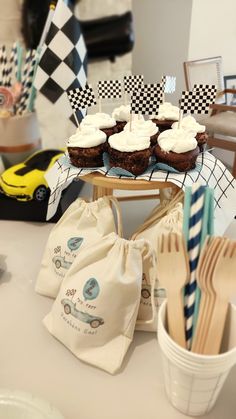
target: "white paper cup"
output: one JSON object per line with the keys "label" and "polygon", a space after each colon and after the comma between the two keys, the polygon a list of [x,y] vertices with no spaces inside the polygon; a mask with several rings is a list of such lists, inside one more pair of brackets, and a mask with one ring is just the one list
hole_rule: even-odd
{"label": "white paper cup", "polygon": [[164,302],[160,308],[158,316],[158,338],[162,354],[163,368],[165,380],[165,387],[168,398],[174,407],[183,413],[192,416],[198,416],[203,415],[210,411],[214,405],[226,379],[230,370],[236,362],[236,307],[231,304],[226,323],[222,346],[222,352],[218,355],[200,355],[189,351],[181,347],[171,339],[166,330],[166,302]]}

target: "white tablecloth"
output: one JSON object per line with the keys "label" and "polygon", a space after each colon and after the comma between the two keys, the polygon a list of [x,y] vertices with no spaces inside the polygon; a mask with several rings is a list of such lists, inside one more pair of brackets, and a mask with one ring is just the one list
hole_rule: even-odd
{"label": "white tablecloth", "polygon": [[[0,221],[0,265],[2,269],[0,276],[0,331],[1,335],[0,354],[0,387],[20,390],[32,393],[47,400],[57,407],[67,419],[167,419],[186,419],[186,417],[173,408],[169,403],[165,395],[160,353],[155,334],[140,332],[135,333],[134,340],[126,356],[122,370],[116,376],[112,376],[102,371],[83,363],[73,356],[67,348],[49,334],[42,324],[42,319],[49,311],[52,304],[52,300],[35,293],[34,286],[44,249],[52,224],[11,221]],[[236,381],[236,368],[234,368],[227,379],[215,407],[209,415],[201,417],[205,419],[235,419],[236,405],[235,393]]]}

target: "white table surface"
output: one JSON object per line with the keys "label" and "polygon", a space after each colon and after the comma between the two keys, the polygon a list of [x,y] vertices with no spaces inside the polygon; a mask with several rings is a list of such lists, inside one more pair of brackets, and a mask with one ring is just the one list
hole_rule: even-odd
{"label": "white table surface", "polygon": [[[59,342],[48,333],[42,324],[42,319],[49,311],[53,300],[41,296],[35,293],[34,286],[39,268],[42,255],[52,224],[9,221],[0,221],[0,254],[6,257],[5,261],[7,272],[0,274],[0,331],[1,335],[0,352],[0,387],[26,391],[48,400],[60,410],[66,419],[166,419],[176,419],[187,418],[169,404],[164,391],[163,377],[159,349],[155,334],[136,332],[120,373],[112,376],[100,370],[83,363],[76,358]],[[205,417],[209,419],[236,419],[236,368],[234,368],[227,379],[214,409]]]}

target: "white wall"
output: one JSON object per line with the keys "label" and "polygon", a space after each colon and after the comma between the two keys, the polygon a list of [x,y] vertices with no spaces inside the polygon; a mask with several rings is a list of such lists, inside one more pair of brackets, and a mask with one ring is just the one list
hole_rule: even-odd
{"label": "white wall", "polygon": [[[188,59],[190,60],[218,56],[222,56],[223,60],[223,75],[236,75],[236,24],[235,20],[236,14],[236,0],[225,0],[222,2],[219,0],[193,0],[189,45]],[[215,149],[213,153],[217,157],[221,159],[227,165],[232,166],[233,160],[233,153],[218,149]]]}
{"label": "white wall", "polygon": [[221,55],[223,58],[223,67],[224,75],[236,74],[236,19],[236,0],[226,0],[222,1],[218,0],[193,0],[189,44],[188,59],[191,60]]}
{"label": "white wall", "polygon": [[133,74],[144,74],[145,82],[158,82],[163,74],[176,75],[177,79],[177,90],[176,94],[171,96],[171,103],[176,102],[179,98],[184,85],[183,62],[187,59],[189,46],[189,40],[192,0],[133,0],[133,8],[135,35],[135,45],[133,53]]}

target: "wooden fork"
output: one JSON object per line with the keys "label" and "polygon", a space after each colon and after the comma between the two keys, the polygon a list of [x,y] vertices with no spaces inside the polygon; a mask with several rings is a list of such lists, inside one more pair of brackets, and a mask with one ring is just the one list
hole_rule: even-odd
{"label": "wooden fork", "polygon": [[169,234],[161,236],[158,241],[157,258],[157,277],[164,288],[166,288],[167,298],[167,317],[169,333],[173,340],[186,349],[184,312],[183,301],[183,295],[182,290],[188,281],[190,273],[189,272],[189,265],[184,237],[175,233],[169,233]]}
{"label": "wooden fork", "polygon": [[212,355],[219,353],[225,324],[230,298],[234,295],[236,295],[236,243],[228,242],[223,252],[218,259],[213,273],[212,284],[216,294],[215,303],[205,343],[203,353]]}
{"label": "wooden fork", "polygon": [[226,243],[227,239],[220,237],[212,237],[209,246],[207,249],[201,271],[198,272],[197,279],[199,286],[201,290],[201,312],[199,309],[199,319],[197,325],[196,337],[193,342],[192,351],[199,353],[203,353],[204,349],[205,342],[216,298],[216,294],[214,289],[212,285],[212,277],[215,265],[219,256],[223,250]]}
{"label": "wooden fork", "polygon": [[207,257],[209,250],[210,246],[212,243],[212,238],[209,236],[207,236],[202,249],[200,255],[196,271],[196,277],[198,286],[201,292],[201,295],[199,309],[196,326],[194,333],[192,342],[191,351],[199,353],[199,349],[201,334],[202,329],[204,320],[204,315],[206,303],[207,296],[206,291],[205,276],[203,275],[207,261]]}

